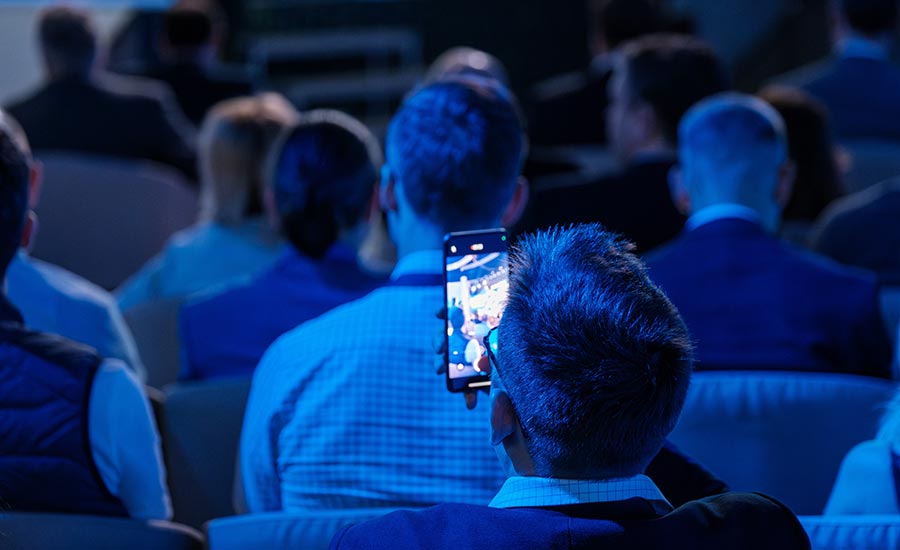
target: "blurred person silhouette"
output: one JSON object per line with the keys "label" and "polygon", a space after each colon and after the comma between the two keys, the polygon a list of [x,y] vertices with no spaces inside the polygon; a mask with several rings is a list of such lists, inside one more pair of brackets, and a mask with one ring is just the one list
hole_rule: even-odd
{"label": "blurred person silhouette", "polygon": [[690,215],[682,236],[647,258],[651,276],[678,307],[697,343],[697,369],[778,370],[838,372],[891,378],[891,349],[880,315],[877,283],[870,273],[847,269],[826,258],[793,248],[775,237],[791,187],[794,169],[787,156],[787,140],[783,120],[773,108],[758,98],[741,94],[722,94],[700,102],[685,115],[680,125],[679,170],[672,175],[674,200]]}
{"label": "blurred person silhouette", "polygon": [[[570,548],[809,549],[807,535],[788,507],[760,494],[725,493],[674,507],[645,471],[676,424],[691,377],[691,338],[675,307],[651,281],[628,245],[593,224],[526,235],[514,246],[511,259],[509,300],[501,323],[485,338],[493,368],[491,390],[490,441],[507,478],[489,504],[445,503],[425,510],[396,512],[356,526],[342,528],[332,542],[332,549],[442,548],[473,549]],[[487,466],[467,461],[454,464],[462,472]],[[445,445],[456,444],[452,431]]]}
{"label": "blurred person silhouette", "polygon": [[304,113],[275,148],[266,203],[270,219],[290,244],[275,265],[257,276],[191,301],[182,308],[180,319],[182,354],[182,379],[207,379],[229,376],[250,376],[266,349],[283,333],[340,305],[362,297],[387,281],[370,275],[359,267],[357,257],[368,228],[370,205],[377,182],[382,155],[377,140],[362,123],[338,111],[318,110]]}
{"label": "blurred person silhouette", "polygon": [[201,213],[195,225],[172,236],[163,250],[123,284],[116,292],[121,309],[125,311],[149,301],[181,298],[240,277],[260,272],[274,263],[282,252],[282,242],[265,218],[263,205],[265,161],[281,131],[297,122],[298,112],[279,94],[268,93],[256,96],[231,99],[216,105],[206,117],[199,136],[199,164],[201,179]]}
{"label": "blurred person silhouette", "polygon": [[[28,329],[20,311],[10,302],[5,292],[0,293],[0,420],[0,485],[5,510],[131,517],[145,519],[167,519],[172,515],[158,433],[150,406],[139,381],[120,360],[102,358],[93,349],[60,336]],[[0,117],[0,273],[4,274],[24,238],[29,200],[29,181],[34,175],[27,151],[10,126],[9,117]]]}
{"label": "blurred person silhouette", "polygon": [[889,58],[890,49],[898,24],[898,3],[894,0],[835,0],[833,15],[833,30],[834,52],[831,57],[776,78],[776,82],[800,87],[821,101],[829,111],[837,139],[841,141],[866,139],[900,141],[900,68],[896,67]]}
{"label": "blurred person silhouette", "polygon": [[35,330],[57,334],[94,347],[101,356],[123,360],[140,379],[146,378],[146,373],[132,335],[122,316],[114,297],[108,292],[79,276],[60,267],[32,257],[28,253],[35,240],[39,225],[37,216],[33,209],[39,202],[42,169],[40,162],[34,159],[26,135],[17,122],[0,110],[0,122],[26,158],[29,165],[29,209],[26,216],[20,248],[6,270],[7,299],[23,313],[27,326]]}
{"label": "blurred person silhouette", "polygon": [[874,439],[860,443],[848,452],[842,463],[824,511],[824,515],[895,515],[900,513],[900,392],[898,392],[887,406]]}
{"label": "blurred person silhouette", "polygon": [[234,97],[250,95],[253,91],[253,82],[245,71],[238,67],[224,65],[217,60],[219,43],[216,20],[223,16],[216,14],[217,5],[212,2],[179,2],[165,13],[162,32],[159,39],[161,56],[161,63],[146,75],[164,82],[172,89],[180,107],[192,122],[199,125],[210,108],[218,102]]}
{"label": "blurred person silhouette", "polygon": [[43,10],[39,16],[37,32],[44,72],[44,83],[26,96],[11,103],[6,109],[24,128],[35,150],[75,151],[83,153],[152,160],[176,167],[193,180],[196,173],[193,128],[178,107],[170,91],[163,85],[156,82],[101,73],[96,67],[100,48],[91,15],[88,11],[70,6],[54,6]]}
{"label": "blurred person silhouette", "polygon": [[543,188],[536,186],[530,208],[518,230],[522,232],[572,223],[601,222],[607,229],[621,234],[636,244],[638,252],[644,253],[674,238],[682,228],[685,219],[672,202],[667,177],[676,160],[677,128],[681,116],[697,101],[728,88],[728,83],[722,63],[707,44],[691,36],[662,34],[645,36],[621,46],[609,85],[606,123],[609,146],[624,168],[610,175],[574,175],[561,185]]}
{"label": "blurred person silhouette", "polygon": [[772,106],[781,116],[785,124],[787,135],[788,155],[795,167],[795,177],[790,198],[783,210],[780,234],[791,242],[806,247],[810,227],[826,207],[847,192],[838,163],[838,146],[833,140],[827,110],[820,102],[807,93],[797,88],[773,85],[763,89],[756,95]]}

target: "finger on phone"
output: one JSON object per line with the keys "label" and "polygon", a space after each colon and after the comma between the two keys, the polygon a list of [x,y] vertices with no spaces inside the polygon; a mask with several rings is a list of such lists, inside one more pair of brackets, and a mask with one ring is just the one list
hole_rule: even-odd
{"label": "finger on phone", "polygon": [[471,391],[464,394],[467,409],[472,410],[477,406],[477,391]]}

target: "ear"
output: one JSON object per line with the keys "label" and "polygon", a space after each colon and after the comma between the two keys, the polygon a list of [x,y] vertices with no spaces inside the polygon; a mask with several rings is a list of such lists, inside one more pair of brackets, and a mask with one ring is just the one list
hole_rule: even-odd
{"label": "ear", "polygon": [[34,242],[38,226],[38,219],[36,213],[32,210],[29,209],[27,213],[24,221],[22,234],[20,242],[20,247],[26,251],[30,252]]}
{"label": "ear", "polygon": [[529,198],[530,194],[528,181],[524,177],[520,176],[513,194],[504,211],[501,217],[501,225],[504,227],[511,227],[516,224],[523,214]]}
{"label": "ear", "polygon": [[786,161],[779,169],[778,178],[779,180],[775,192],[775,199],[778,205],[783,208],[787,205],[791,198],[796,177],[796,165],[791,161]]}
{"label": "ear", "polygon": [[672,201],[677,210],[685,216],[689,216],[691,212],[691,203],[689,194],[684,180],[682,171],[680,166],[676,165],[671,168],[668,174],[668,184]]}
{"label": "ear", "polygon": [[511,402],[507,393],[501,390],[493,390],[491,394],[491,444],[495,446],[501,444],[506,440],[516,434],[518,427],[518,420]]}
{"label": "ear", "polygon": [[40,161],[34,160],[30,163],[29,184],[28,190],[29,194],[29,207],[33,209],[37,207],[39,203],[43,179],[43,165]]}
{"label": "ear", "polygon": [[274,193],[270,187],[266,186],[262,193],[263,203],[267,220],[272,230],[276,232],[279,232],[281,228],[281,219],[278,213]]}
{"label": "ear", "polygon": [[385,164],[382,168],[382,176],[379,188],[379,203],[383,212],[397,212],[397,202],[395,186],[395,180],[390,170],[389,166]]}

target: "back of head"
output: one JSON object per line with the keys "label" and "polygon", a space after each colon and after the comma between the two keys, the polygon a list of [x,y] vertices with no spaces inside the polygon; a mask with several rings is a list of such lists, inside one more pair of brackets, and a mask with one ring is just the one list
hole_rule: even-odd
{"label": "back of head", "polygon": [[51,77],[72,76],[84,76],[90,73],[96,55],[97,41],[89,11],[69,6],[55,6],[42,11],[38,20],[38,35],[43,56]]}
{"label": "back of head", "polygon": [[601,50],[612,50],[627,41],[645,35],[660,32],[664,29],[664,17],[658,1],[650,0],[592,0],[588,5],[590,18],[594,33],[604,41]]}
{"label": "back of head", "polygon": [[779,171],[787,159],[786,135],[783,120],[772,107],[760,99],[745,94],[727,93],[717,95],[700,102],[685,115],[679,129],[681,169],[694,211],[714,204],[733,203],[751,207],[768,219],[778,207],[776,200],[776,189],[779,183]]}
{"label": "back of head", "polygon": [[202,185],[201,196],[203,218],[227,225],[237,225],[245,219],[263,214],[264,169],[266,160],[279,134],[297,120],[298,113],[281,95],[269,93],[251,97],[243,97],[224,101],[214,106],[207,115],[202,125],[198,142],[199,164]]}
{"label": "back of head", "polygon": [[287,134],[276,154],[272,186],[282,230],[285,236],[301,253],[314,258],[322,257],[344,232],[359,226],[365,221],[377,179],[381,160],[381,152],[377,140],[361,122],[341,112],[329,110],[317,110],[303,114],[299,123]]}
{"label": "back of head", "polygon": [[631,476],[642,472],[675,425],[684,401],[693,365],[689,334],[675,307],[649,279],[640,260],[629,252],[631,248],[594,223],[567,229],[556,228],[521,238],[512,255],[509,298],[498,333],[497,371],[519,419],[537,476],[598,479]]}
{"label": "back of head", "polygon": [[469,75],[496,80],[501,86],[509,87],[508,73],[501,61],[489,53],[469,47],[454,47],[441,54],[429,67],[424,79],[424,83],[428,84],[457,75]]}
{"label": "back of head", "polygon": [[209,45],[212,39],[213,31],[213,24],[211,16],[207,13],[199,9],[188,7],[176,7],[166,12],[164,20],[164,36],[168,45],[177,51],[192,51]]}
{"label": "back of head", "polygon": [[0,274],[4,274],[20,245],[25,218],[28,207],[29,159],[30,154],[27,149],[27,143],[21,128],[11,119],[0,111]]}
{"label": "back of head", "polygon": [[625,72],[626,94],[631,98],[645,102],[652,107],[665,140],[673,146],[677,143],[679,121],[687,110],[701,99],[728,89],[729,85],[724,66],[710,46],[701,40],[687,35],[667,34],[657,34],[643,37],[622,46],[620,62],[616,68]]}
{"label": "back of head", "polygon": [[391,121],[386,138],[386,155],[390,173],[405,200],[418,218],[446,232],[495,226],[513,194],[523,159],[525,139],[521,121],[508,91],[491,80],[462,77],[441,80],[426,86],[407,98]]}
{"label": "back of head", "polygon": [[873,37],[894,32],[898,23],[898,0],[839,0],[841,13],[848,26],[853,30],[863,35]]}

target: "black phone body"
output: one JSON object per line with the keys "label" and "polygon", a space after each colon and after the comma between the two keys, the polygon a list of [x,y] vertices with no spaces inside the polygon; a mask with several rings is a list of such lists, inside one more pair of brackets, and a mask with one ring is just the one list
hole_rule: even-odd
{"label": "black phone body", "polygon": [[489,331],[499,324],[506,303],[509,283],[508,236],[504,228],[488,230],[450,233],[444,237],[444,289],[447,318],[445,342],[446,383],[449,391],[460,392],[489,386],[491,368],[483,346],[483,340]]}

